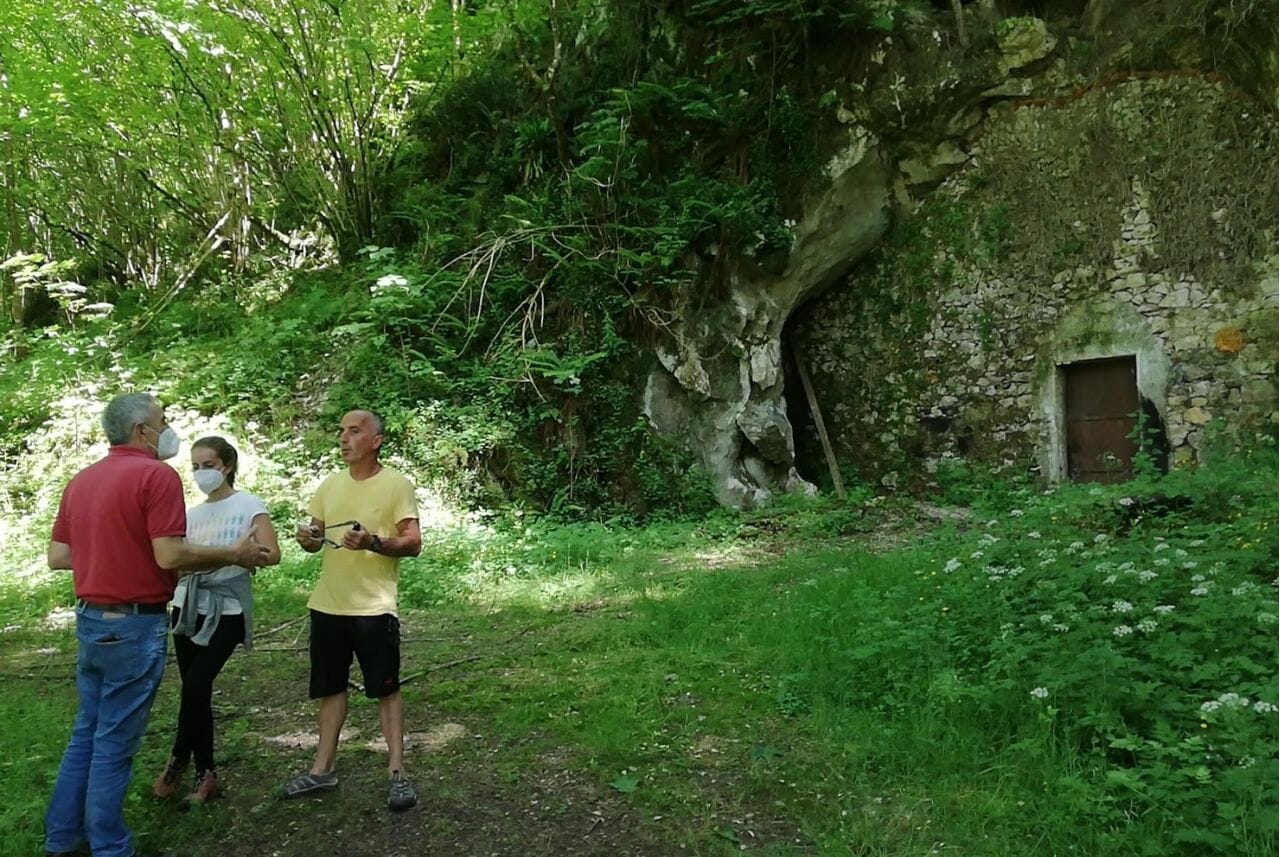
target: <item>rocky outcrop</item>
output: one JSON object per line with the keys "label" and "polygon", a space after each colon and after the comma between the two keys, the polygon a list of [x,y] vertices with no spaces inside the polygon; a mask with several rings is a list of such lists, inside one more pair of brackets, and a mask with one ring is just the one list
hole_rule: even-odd
{"label": "rocky outcrop", "polygon": [[[745,255],[728,261],[727,290],[717,300],[697,293],[680,308],[670,345],[657,349],[658,366],[647,379],[643,410],[657,430],[680,440],[700,457],[722,504],[743,509],[766,503],[775,492],[813,492],[814,488],[796,472],[794,432],[783,394],[787,354],[781,339],[784,326],[796,308],[845,277],[877,245],[887,229],[893,209],[909,211],[924,194],[969,161],[965,142],[991,102],[1025,94],[1028,88],[1014,79],[1023,67],[1042,61],[1055,47],[1054,37],[1036,19],[1007,19],[1001,37],[985,56],[966,58],[960,66],[938,41],[925,41],[914,56],[884,55],[878,85],[856,84],[857,112],[841,105],[835,113],[844,137],[823,168],[824,189],[803,201],[804,217],[790,225],[794,235],[785,270],[773,274]],[[872,128],[882,128],[894,138],[889,146]],[[904,124],[910,124],[917,132],[905,135]]]}
{"label": "rocky outcrop", "polygon": [[[940,437],[953,453],[971,449],[1008,467],[1026,461],[1038,446],[1046,476],[1058,459],[1042,401],[1051,389],[1037,380],[1065,354],[1092,352],[1080,339],[1108,339],[1110,354],[1127,330],[1150,399],[1167,423],[1176,463],[1196,454],[1207,422],[1238,402],[1273,410],[1275,372],[1255,367],[1259,315],[1274,311],[1270,297],[1249,291],[1224,301],[1227,289],[1189,274],[1188,258],[1152,263],[1153,213],[1135,183],[1131,210],[1120,211],[1122,195],[1087,179],[1064,199],[1048,195],[1035,216],[1049,224],[1032,260],[1003,256],[1028,225],[1008,213],[1033,206],[1022,199],[1028,188],[969,192],[987,182],[1008,185],[988,151],[991,128],[1019,127],[1044,113],[1075,134],[1032,133],[1007,156],[1041,171],[1033,183],[1081,184],[1093,156],[1117,170],[1106,147],[1126,146],[1143,125],[1094,89],[1117,81],[1069,64],[1074,35],[1063,42],[1038,18],[995,19],[990,2],[974,4],[994,38],[962,54],[950,53],[938,31],[904,51],[887,41],[876,79],[848,83],[848,100],[835,111],[846,137],[826,164],[824,189],[804,200],[785,270],[771,273],[749,255],[717,260],[727,275],[715,288],[705,284],[685,301],[646,385],[643,408],[655,427],[697,452],[723,504],[741,508],[759,505],[779,491],[813,491],[796,470],[796,428],[786,409],[783,328],[795,310],[834,284],[845,298],[825,299],[798,329],[818,385],[827,385],[838,450],[846,461],[874,456],[878,466],[861,468],[895,485],[901,463],[933,456]],[[933,206],[931,247],[915,246],[909,264],[855,267],[879,243],[895,213],[916,218]],[[1093,137],[1070,124],[1077,108],[1110,117]],[[1231,354],[1234,374],[1210,385],[1202,367]],[[1090,0],[1089,20],[1094,28],[1113,11],[1106,0]],[[1179,87],[1180,72],[1151,76],[1153,91]],[[1099,260],[1095,246],[1117,239],[1116,259]],[[1210,232],[1230,217],[1225,208],[1209,216]],[[1068,322],[1077,315],[1089,318],[1087,337]],[[1079,207],[1079,218],[1055,226],[1050,221]],[[1012,99],[1017,108],[995,111],[988,123],[988,107]],[[1229,261],[1235,249],[1225,244],[1214,252]],[[1194,96],[1223,104],[1220,92]],[[1040,352],[1061,339],[1062,353]],[[1203,347],[1206,335],[1214,338],[1216,352]]]}
{"label": "rocky outcrop", "polygon": [[657,350],[659,365],[648,377],[644,400],[645,412],[657,429],[684,442],[699,454],[722,504],[742,508],[760,505],[778,491],[813,491],[795,471],[793,432],[783,396],[785,355],[781,340],[782,330],[793,310],[816,292],[838,280],[879,241],[887,226],[892,172],[872,134],[856,124],[848,129],[847,143],[826,165],[827,189],[809,206],[807,215],[795,225],[789,264],[781,274],[770,274],[745,257],[729,263],[728,295],[699,309],[687,305],[674,332],[674,344]]}

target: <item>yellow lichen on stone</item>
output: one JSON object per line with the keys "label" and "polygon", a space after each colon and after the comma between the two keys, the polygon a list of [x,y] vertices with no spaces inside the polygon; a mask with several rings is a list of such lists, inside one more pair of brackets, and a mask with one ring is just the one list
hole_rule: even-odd
{"label": "yellow lichen on stone", "polygon": [[1219,329],[1214,336],[1214,345],[1219,352],[1230,354],[1238,354],[1244,346],[1245,342],[1244,334],[1238,327],[1229,326]]}

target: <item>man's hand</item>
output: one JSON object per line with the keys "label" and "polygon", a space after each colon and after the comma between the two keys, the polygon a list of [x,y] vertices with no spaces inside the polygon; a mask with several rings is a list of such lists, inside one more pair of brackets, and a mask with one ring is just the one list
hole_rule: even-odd
{"label": "man's hand", "polygon": [[303,550],[310,553],[318,552],[323,547],[323,524],[314,520],[310,525],[298,525],[295,535],[296,542]]}
{"label": "man's hand", "polygon": [[373,534],[364,528],[356,521],[344,536],[343,541],[343,547],[352,550],[367,550],[373,543]]}
{"label": "man's hand", "polygon": [[254,569],[267,563],[269,551],[266,546],[258,544],[256,540],[256,527],[254,527],[238,542],[233,547],[237,559],[234,564],[249,569]]}

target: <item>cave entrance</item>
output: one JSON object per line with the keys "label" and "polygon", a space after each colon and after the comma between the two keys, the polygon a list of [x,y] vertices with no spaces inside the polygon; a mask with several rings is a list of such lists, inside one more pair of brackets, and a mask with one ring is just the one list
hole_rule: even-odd
{"label": "cave entrance", "polygon": [[[829,439],[823,440],[821,427],[823,418],[830,419],[830,414],[823,410],[808,376],[809,369],[801,338],[794,335],[794,325],[800,313],[794,313],[781,334],[781,350],[783,355],[784,373],[783,394],[787,415],[792,427],[795,470],[802,478],[825,491],[834,490],[843,496],[844,490],[843,481],[838,472],[834,475],[828,461],[834,458]],[[828,422],[824,427],[828,433],[833,429]]]}

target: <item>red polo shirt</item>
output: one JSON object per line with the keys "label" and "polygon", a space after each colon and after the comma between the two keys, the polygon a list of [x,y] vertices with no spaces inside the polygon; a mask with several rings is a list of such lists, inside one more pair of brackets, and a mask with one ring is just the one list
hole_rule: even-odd
{"label": "red polo shirt", "polygon": [[161,569],[155,561],[151,538],[185,536],[186,518],[181,481],[176,471],[145,451],[129,446],[112,446],[107,457],[80,471],[64,488],[51,539],[70,545],[75,595],[86,600],[107,603],[164,603],[172,597],[176,580],[174,573]]}

